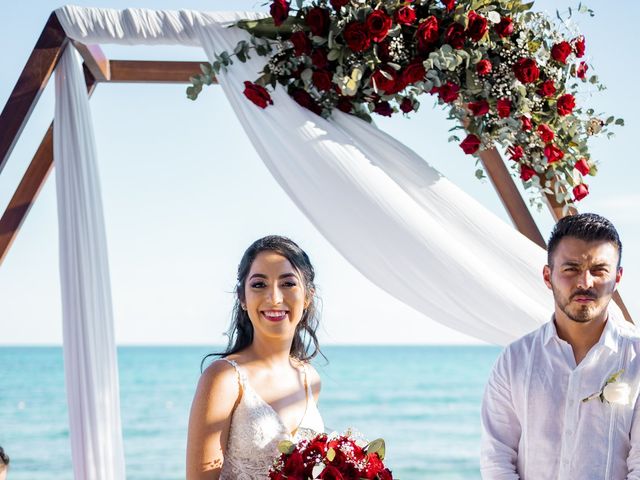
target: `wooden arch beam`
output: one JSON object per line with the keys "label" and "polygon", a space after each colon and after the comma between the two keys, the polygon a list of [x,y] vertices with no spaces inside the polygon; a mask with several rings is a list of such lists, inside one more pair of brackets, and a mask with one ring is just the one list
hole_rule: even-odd
{"label": "wooden arch beam", "polygon": [[55,68],[68,39],[54,12],[49,18],[5,106],[0,115],[0,173],[1,173],[12,151],[38,100]]}

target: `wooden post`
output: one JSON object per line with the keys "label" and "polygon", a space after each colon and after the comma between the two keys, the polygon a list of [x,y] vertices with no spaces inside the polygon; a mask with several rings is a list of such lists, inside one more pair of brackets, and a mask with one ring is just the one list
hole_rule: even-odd
{"label": "wooden post", "polygon": [[[44,136],[42,141],[5,211],[0,220],[0,265],[1,265],[17,235],[20,228],[35,201],[53,166],[53,121]],[[97,83],[90,71],[85,66],[84,71],[88,94],[92,95]]]}
{"label": "wooden post", "polygon": [[517,230],[542,248],[546,248],[546,243],[538,227],[507,168],[499,152],[494,147],[492,149],[481,151],[479,156],[488,175],[511,219]]}
{"label": "wooden post", "polygon": [[68,41],[55,13],[52,13],[47,22],[0,116],[0,173],[1,173],[30,115],[56,66],[62,52]]}

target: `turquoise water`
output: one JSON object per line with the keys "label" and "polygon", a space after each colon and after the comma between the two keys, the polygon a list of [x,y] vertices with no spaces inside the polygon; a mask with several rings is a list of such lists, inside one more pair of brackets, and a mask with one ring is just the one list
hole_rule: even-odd
{"label": "turquoise water", "polygon": [[[383,437],[387,443],[387,465],[394,471],[394,476],[403,480],[422,479],[479,480],[480,403],[485,381],[500,349],[492,347],[458,347],[430,346],[408,347],[370,346],[347,347],[324,348],[330,363],[315,362],[323,381],[320,408],[328,429],[341,431],[353,426],[368,438]],[[211,349],[202,347],[120,347],[119,358],[122,417],[128,480],[175,480],[183,478],[187,420],[190,404],[199,373],[200,359]],[[67,414],[61,347],[0,347],[0,443],[11,457],[12,467],[9,480],[63,480],[72,478]]]}

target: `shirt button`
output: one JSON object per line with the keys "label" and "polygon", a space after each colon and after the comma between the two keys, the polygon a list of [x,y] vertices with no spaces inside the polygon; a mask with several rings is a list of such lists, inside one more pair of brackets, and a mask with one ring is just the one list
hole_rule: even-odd
{"label": "shirt button", "polygon": [[[566,431],[567,435],[571,436],[573,434],[573,430],[569,429]],[[565,461],[566,463],[566,460]]]}
{"label": "shirt button", "polygon": [[569,461],[568,459],[563,459],[562,463],[565,465],[568,465]]}

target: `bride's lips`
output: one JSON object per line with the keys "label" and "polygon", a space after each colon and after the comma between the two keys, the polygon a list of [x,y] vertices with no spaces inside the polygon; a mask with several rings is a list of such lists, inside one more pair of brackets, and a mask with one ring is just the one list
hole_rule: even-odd
{"label": "bride's lips", "polygon": [[273,322],[279,322],[284,320],[287,316],[288,312],[285,310],[264,310],[266,311],[261,311],[261,315],[267,320]]}

